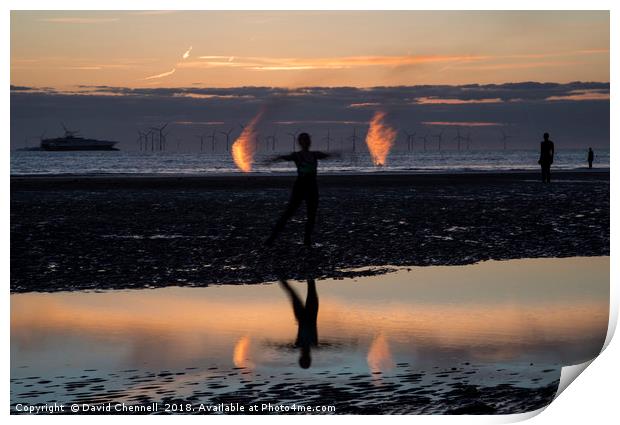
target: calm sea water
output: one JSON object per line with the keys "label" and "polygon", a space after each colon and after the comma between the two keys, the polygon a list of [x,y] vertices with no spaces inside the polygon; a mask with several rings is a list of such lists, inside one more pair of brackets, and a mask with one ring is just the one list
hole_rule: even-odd
{"label": "calm sea water", "polygon": [[[40,174],[105,174],[109,173],[148,174],[210,174],[238,172],[230,155],[217,153],[129,152],[120,151],[76,152],[12,151],[11,156],[11,175]],[[399,171],[440,172],[529,170],[538,169],[538,150],[473,150],[471,151],[395,152],[391,153],[385,166],[381,167],[374,166],[367,152],[354,153],[346,152],[338,159],[322,161],[320,165],[321,172],[341,173],[356,172]],[[557,151],[553,169],[577,169],[586,167],[587,151],[573,149]],[[265,166],[264,161],[274,154],[256,154],[253,172],[270,173],[295,171],[291,163],[281,163]],[[610,163],[609,150],[596,150],[595,155],[595,167],[608,168]]]}
{"label": "calm sea water", "polygon": [[[262,285],[229,285],[199,288],[171,287],[161,289],[90,292],[25,293],[11,295],[11,399],[13,403],[72,402],[85,399],[102,401],[160,400],[168,396],[207,401],[241,389],[258,387],[265,401],[267,388],[282,400],[307,401],[306,386],[356,389],[355,400],[381,404],[395,397],[397,392],[423,390],[442,400],[448,398],[455,385],[467,384],[490,386],[509,384],[522,388],[540,387],[559,379],[560,367],[589,360],[599,353],[607,331],[609,300],[609,257],[490,261],[468,266],[413,267],[378,276],[339,280],[328,279],[316,281],[318,346],[311,350],[311,368],[301,369],[298,363],[301,351],[294,344],[298,329],[291,297],[284,286],[275,282]],[[290,288],[307,306],[310,301],[310,282],[290,282]]]}

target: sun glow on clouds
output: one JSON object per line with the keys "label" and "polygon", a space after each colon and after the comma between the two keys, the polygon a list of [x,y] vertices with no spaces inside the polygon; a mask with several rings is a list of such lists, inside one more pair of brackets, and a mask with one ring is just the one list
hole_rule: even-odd
{"label": "sun glow on clouds", "polygon": [[596,100],[610,100],[610,94],[607,92],[603,92],[595,90],[573,90],[567,95],[551,96],[546,98],[545,100],[550,101],[556,101],[569,100],[573,101]]}
{"label": "sun glow on clouds", "polygon": [[449,55],[423,56],[408,55],[404,56],[354,56],[318,58],[270,57],[248,57],[214,56],[199,56],[200,61],[182,64],[186,67],[236,67],[261,71],[284,71],[326,69],[348,69],[358,67],[380,66],[399,67],[430,63],[453,62],[468,62],[482,60],[487,56],[453,56]]}
{"label": "sun glow on clouds", "polygon": [[115,22],[119,21],[119,18],[89,18],[67,17],[62,18],[53,18],[39,19],[38,22],[54,23],[65,24],[91,24],[104,23]]}

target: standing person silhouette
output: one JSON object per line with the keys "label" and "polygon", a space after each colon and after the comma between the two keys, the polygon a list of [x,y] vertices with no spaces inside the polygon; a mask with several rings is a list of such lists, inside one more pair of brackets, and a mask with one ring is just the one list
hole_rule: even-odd
{"label": "standing person silhouette", "polygon": [[278,235],[284,227],[286,223],[294,214],[299,207],[302,201],[306,201],[307,215],[307,220],[305,226],[304,245],[311,246],[312,234],[316,218],[316,214],[318,207],[319,195],[317,181],[317,176],[318,160],[328,158],[335,155],[325,153],[318,151],[310,151],[311,139],[309,133],[300,133],[297,140],[302,150],[286,155],[284,155],[273,158],[268,162],[287,161],[293,161],[297,168],[297,178],[294,184],[289,202],[284,212],[276,223],[271,234],[264,244],[268,246],[272,245]]}
{"label": "standing person silhouette", "polygon": [[291,300],[295,318],[298,324],[298,330],[295,342],[295,346],[301,349],[299,361],[299,366],[305,369],[310,368],[311,362],[311,348],[318,346],[318,331],[317,327],[318,307],[318,296],[314,279],[307,279],[307,292],[305,306],[301,301],[300,297],[284,278],[279,279],[281,285]]}
{"label": "standing person silhouette", "polygon": [[541,142],[540,157],[538,162],[541,166],[542,179],[543,183],[550,183],[551,177],[550,169],[553,162],[554,154],[554,144],[549,138],[549,133],[543,133],[544,140]]}
{"label": "standing person silhouette", "polygon": [[591,147],[590,147],[588,152],[588,156],[587,158],[589,166],[589,169],[593,169],[592,168],[594,157],[594,153]]}

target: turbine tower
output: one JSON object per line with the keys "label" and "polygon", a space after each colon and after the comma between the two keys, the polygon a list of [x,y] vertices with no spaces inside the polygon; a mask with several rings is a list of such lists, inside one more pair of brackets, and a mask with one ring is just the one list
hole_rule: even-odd
{"label": "turbine tower", "polygon": [[216,135],[216,129],[213,129],[212,134],[207,136],[207,138],[211,141],[212,153],[215,151]]}
{"label": "turbine tower", "polygon": [[230,128],[227,132],[220,131],[221,134],[225,136],[226,136],[226,149],[227,153],[229,151],[230,141],[230,136],[234,128]]}
{"label": "turbine tower", "polygon": [[204,134],[200,134],[202,135],[195,135],[196,138],[200,139],[200,152],[202,152],[204,147],[204,140],[206,135]]}
{"label": "turbine tower", "polygon": [[443,134],[444,131],[442,130],[437,134],[433,135],[433,137],[437,139],[438,143],[438,151],[441,151],[441,146]]}
{"label": "turbine tower", "polygon": [[166,151],[167,140],[167,136],[170,134],[170,131],[163,133],[163,141],[162,148],[163,146],[163,151]]}
{"label": "turbine tower", "polygon": [[148,137],[149,133],[138,130],[138,136],[137,140],[139,144],[139,150],[142,151],[146,151],[147,149],[148,141]]}
{"label": "turbine tower", "polygon": [[260,133],[258,132],[256,132],[255,137],[255,150],[257,153],[260,152]]}
{"label": "turbine tower", "polygon": [[457,136],[452,140],[457,140],[457,147],[458,151],[461,151],[461,141],[466,140],[460,133],[460,129],[457,128]]}
{"label": "turbine tower", "polygon": [[416,132],[410,133],[406,131],[403,132],[405,133],[407,140],[407,151],[412,151],[414,147],[415,143],[415,140]]}
{"label": "turbine tower", "polygon": [[300,130],[298,129],[293,133],[288,132],[287,135],[290,135],[292,138],[292,143],[293,151],[296,151],[296,143],[298,135],[300,132]]}
{"label": "turbine tower", "polygon": [[[159,127],[151,127],[152,132],[153,131],[157,131],[158,133],[159,138],[158,140],[159,150],[165,150],[165,136],[167,136],[163,134],[163,130],[170,124],[166,122],[163,126]],[[165,133],[168,134],[170,133]]]}
{"label": "turbine tower", "polygon": [[329,153],[330,149],[331,141],[334,140],[330,135],[330,129],[327,130],[327,136],[322,140],[326,141],[326,149]]}
{"label": "turbine tower", "polygon": [[355,153],[356,151],[356,143],[359,138],[357,135],[356,131],[356,127],[353,127],[353,131],[352,135],[346,140],[350,140],[352,143],[352,152]]}
{"label": "turbine tower", "polygon": [[266,137],[266,142],[268,145],[270,141],[271,143],[272,152],[273,150],[274,152],[276,148],[277,138],[277,132],[275,129],[274,132],[270,135]]}
{"label": "turbine tower", "polygon": [[427,150],[428,134],[423,135],[425,136],[420,136],[419,139],[422,140],[423,140],[423,149],[426,153]]}
{"label": "turbine tower", "polygon": [[465,138],[466,142],[467,150],[470,150],[471,144],[471,136],[470,132],[468,132],[466,137]]}
{"label": "turbine tower", "polygon": [[137,143],[139,148],[139,151],[142,151],[142,135],[140,131],[138,129],[138,136],[136,140]]}
{"label": "turbine tower", "polygon": [[507,140],[514,137],[514,136],[506,134],[503,130],[500,130],[501,134],[501,140],[503,144],[503,149],[506,150],[507,148]]}
{"label": "turbine tower", "polygon": [[144,150],[148,150],[148,138],[150,135],[151,143],[151,152],[155,151],[154,150],[154,131],[150,129],[148,129],[148,130],[145,134],[147,148]]}

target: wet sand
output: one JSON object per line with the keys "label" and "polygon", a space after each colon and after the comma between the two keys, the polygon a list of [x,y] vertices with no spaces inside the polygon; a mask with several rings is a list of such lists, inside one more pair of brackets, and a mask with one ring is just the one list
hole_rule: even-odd
{"label": "wet sand", "polygon": [[[95,405],[122,403],[129,405],[146,405],[158,402],[158,413],[194,414],[227,413],[199,410],[200,403],[211,407],[221,405],[243,405],[247,415],[249,406],[269,403],[275,406],[333,406],[335,411],[317,413],[330,414],[508,414],[523,413],[541,408],[551,403],[558,388],[560,368],[539,369],[539,377],[532,379],[528,386],[523,386],[519,373],[498,369],[488,378],[486,386],[474,385],[467,382],[470,377],[480,372],[480,366],[467,363],[444,369],[438,367],[427,371],[417,371],[408,363],[397,364],[398,374],[388,379],[381,378],[381,374],[355,374],[346,367],[340,371],[324,370],[315,374],[316,378],[305,382],[297,376],[260,375],[244,368],[225,369],[215,366],[206,371],[197,372],[193,366],[180,370],[165,370],[157,372],[140,372],[134,369],[122,370],[106,375],[100,375],[95,368],[77,372],[71,376],[58,376],[47,379],[36,376],[11,377],[11,386],[21,386],[23,390],[12,394],[11,414],[20,413],[16,405],[26,399],[33,405],[64,403],[67,407],[63,414],[72,414],[68,407],[71,403]],[[308,414],[304,411],[266,411],[254,412],[260,414]],[[189,403],[192,407],[187,411],[164,411],[167,403],[186,408]],[[87,410],[73,413],[92,413]]]}
{"label": "wet sand", "polygon": [[11,178],[11,292],[154,287],[173,285],[194,285],[256,283],[273,280],[282,275],[294,279],[350,276],[388,271],[384,265],[412,266],[469,264],[489,259],[609,255],[609,171],[586,171],[554,172],[552,185],[540,184],[538,173],[407,174],[403,173],[319,176],[321,194],[314,247],[309,250],[302,246],[304,206],[290,222],[274,247],[264,248],[261,244],[286,205],[294,177],[261,175],[225,176],[32,176]]}

